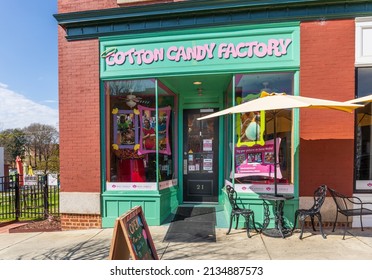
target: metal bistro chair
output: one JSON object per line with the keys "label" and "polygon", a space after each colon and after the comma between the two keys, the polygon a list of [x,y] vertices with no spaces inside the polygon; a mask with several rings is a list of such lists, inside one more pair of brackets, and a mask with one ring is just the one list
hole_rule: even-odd
{"label": "metal bistro chair", "polygon": [[254,218],[254,214],[253,210],[250,209],[240,208],[237,203],[237,193],[233,187],[228,185],[225,187],[231,206],[230,223],[228,232],[226,233],[227,235],[230,233],[232,225],[233,219],[237,218],[236,219],[236,224],[235,229],[237,229],[239,221],[239,217],[240,215],[244,217],[245,221],[245,226],[247,231],[247,235],[249,238],[251,237],[249,232],[250,218],[252,218],[253,228],[257,231],[255,232],[259,232],[256,227],[255,224]]}
{"label": "metal bistro chair", "polygon": [[314,219],[315,215],[318,219],[320,228],[320,231],[324,239],[326,239],[326,237],[323,231],[322,226],[322,220],[320,210],[324,202],[326,197],[327,187],[326,185],[322,185],[315,190],[314,195],[314,203],[312,207],[308,209],[300,209],[296,210],[295,215],[294,223],[292,231],[296,228],[297,219],[300,221],[301,225],[301,232],[299,238],[302,239],[304,227],[305,219],[310,216],[313,230],[316,231],[314,224]]}
{"label": "metal bistro chair", "polygon": [[346,217],[346,222],[344,225],[344,229],[343,238],[345,240],[346,228],[348,224],[348,217],[359,216],[360,220],[361,230],[364,231],[362,220],[362,216],[372,215],[372,203],[368,202],[363,202],[359,197],[353,196],[347,196],[337,192],[333,189],[329,188],[332,197],[336,205],[336,214],[335,221],[333,227],[332,232],[334,232],[337,222],[338,216],[338,212]]}

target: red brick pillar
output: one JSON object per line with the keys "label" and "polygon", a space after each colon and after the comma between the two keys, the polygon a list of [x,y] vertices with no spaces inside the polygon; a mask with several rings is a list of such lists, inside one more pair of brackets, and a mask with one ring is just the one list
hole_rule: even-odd
{"label": "red brick pillar", "polygon": [[[325,184],[347,194],[351,194],[353,189],[354,132],[354,114],[347,113],[331,110],[309,109],[300,109],[300,159],[299,168],[300,196],[312,196],[315,188],[321,184]],[[300,95],[311,97],[342,101],[353,99],[355,94],[355,76],[354,72],[355,48],[355,25],[354,20],[328,20],[323,21],[305,22],[301,23],[301,40]]]}

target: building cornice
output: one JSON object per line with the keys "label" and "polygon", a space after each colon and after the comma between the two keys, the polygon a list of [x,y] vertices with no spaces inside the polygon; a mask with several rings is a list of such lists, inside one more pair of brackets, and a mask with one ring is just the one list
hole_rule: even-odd
{"label": "building cornice", "polygon": [[165,30],[175,30],[179,29],[205,27],[228,24],[253,24],[288,21],[298,21],[323,20],[372,16],[372,1],[360,0],[349,1],[333,0],[322,1],[318,0],[268,0],[264,1],[252,0],[191,0],[189,1],[177,2],[162,4],[150,4],[141,6],[123,7],[109,9],[64,13],[54,15],[58,22],[66,31],[66,39],[71,40],[76,40],[97,38],[103,36]]}

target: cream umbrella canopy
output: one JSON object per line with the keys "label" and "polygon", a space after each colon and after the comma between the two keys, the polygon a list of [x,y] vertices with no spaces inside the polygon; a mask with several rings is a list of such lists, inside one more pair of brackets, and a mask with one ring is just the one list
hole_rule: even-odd
{"label": "cream umbrella canopy", "polygon": [[360,103],[371,103],[372,101],[372,94],[364,97],[363,97],[346,101],[346,103],[353,103],[351,104]]}
{"label": "cream umbrella canopy", "polygon": [[367,96],[347,101],[345,102],[348,103],[355,104],[360,103],[365,105],[365,107],[360,110],[358,110],[356,111],[357,115],[357,125],[360,126],[370,126],[371,124],[371,116],[372,110],[371,106],[372,100],[372,94]]}
{"label": "cream umbrella canopy", "polygon": [[222,110],[197,119],[201,120],[220,116],[229,114],[262,111],[262,110],[271,112],[274,118],[274,129],[273,133],[274,139],[274,186],[275,196],[277,196],[277,167],[278,163],[277,161],[276,132],[277,115],[281,110],[299,108],[309,108],[330,109],[348,112],[351,113],[355,109],[363,106],[358,104],[334,101],[330,100],[313,98],[308,97],[288,95],[284,93],[271,93],[263,92],[259,98]]}

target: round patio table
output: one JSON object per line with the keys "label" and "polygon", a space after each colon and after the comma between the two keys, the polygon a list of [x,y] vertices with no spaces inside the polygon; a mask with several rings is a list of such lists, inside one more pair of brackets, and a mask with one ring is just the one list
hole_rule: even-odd
{"label": "round patio table", "polygon": [[[284,204],[286,200],[289,200],[295,198],[292,196],[288,196],[264,194],[258,197],[263,200],[264,212],[264,219],[263,226],[261,231],[264,235],[272,237],[280,237],[284,238],[289,236],[292,234],[292,230],[286,227],[284,223],[283,214]],[[273,203],[273,208],[275,223],[275,228],[268,228],[271,219],[270,214],[269,205],[268,201]]]}

